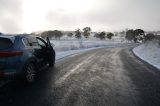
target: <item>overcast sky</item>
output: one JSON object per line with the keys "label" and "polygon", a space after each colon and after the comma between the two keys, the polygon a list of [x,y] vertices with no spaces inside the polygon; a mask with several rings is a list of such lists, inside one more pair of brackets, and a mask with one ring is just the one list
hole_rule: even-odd
{"label": "overcast sky", "polygon": [[27,32],[29,33],[33,31],[49,30],[53,30],[57,29],[62,30],[74,30],[78,28],[82,28],[88,26],[89,26],[95,31],[120,31],[126,28],[141,28],[145,30],[160,30],[160,13],[159,15],[160,7],[160,0],[0,0],[0,32],[7,33],[22,33]]}

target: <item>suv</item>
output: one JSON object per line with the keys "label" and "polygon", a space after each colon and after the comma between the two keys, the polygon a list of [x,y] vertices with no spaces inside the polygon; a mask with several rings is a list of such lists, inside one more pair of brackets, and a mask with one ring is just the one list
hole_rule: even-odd
{"label": "suv", "polygon": [[50,65],[48,66],[54,66],[55,62],[55,52],[52,45],[51,44],[48,37],[47,38],[46,40],[43,39],[39,37],[35,37],[30,35],[26,35],[25,34],[21,35],[4,35],[0,36],[0,78],[3,79],[21,78],[25,79],[26,82],[31,83],[35,80],[35,78],[36,72],[40,71],[40,69],[48,64]]}

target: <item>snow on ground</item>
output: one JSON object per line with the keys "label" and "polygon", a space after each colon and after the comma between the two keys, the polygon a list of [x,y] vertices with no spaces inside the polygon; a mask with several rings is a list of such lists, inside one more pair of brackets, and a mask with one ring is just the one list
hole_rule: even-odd
{"label": "snow on ground", "polygon": [[120,47],[124,47],[132,45],[131,43],[125,43],[117,41],[116,42],[114,41],[105,41],[93,40],[95,41],[91,40],[85,40],[81,41],[73,40],[51,40],[51,43],[55,45],[54,48],[56,52],[56,60],[60,59],[66,56],[76,54],[82,52],[89,51],[87,50],[92,50],[98,48],[107,48]]}
{"label": "snow on ground", "polygon": [[67,37],[65,38],[64,36],[64,38],[60,40],[56,40],[52,39],[51,42],[54,46],[54,48],[56,52],[56,59],[59,59],[69,55],[75,54],[77,53],[86,51],[101,47],[114,47],[127,45],[124,43],[120,41],[122,40],[117,39],[119,40],[115,39],[111,40],[106,40],[92,39],[88,39],[82,38],[84,39],[79,40],[75,38],[71,38],[73,39]]}
{"label": "snow on ground", "polygon": [[72,50],[59,52],[56,52],[56,60],[58,60],[67,56],[79,53],[85,52],[90,50],[97,49],[95,48],[87,48],[89,49],[84,49]]}
{"label": "snow on ground", "polygon": [[136,55],[143,60],[156,67],[159,69],[160,69],[160,45],[158,45],[158,42],[154,41],[152,42],[148,42],[137,47],[133,49],[133,51],[135,54]]}
{"label": "snow on ground", "polygon": [[121,44],[122,42],[105,41],[95,40],[96,41],[92,40],[82,40],[84,41],[78,40],[80,41],[76,40],[51,40],[51,43],[55,45],[54,48],[55,50],[59,52],[60,51],[76,50],[78,49],[87,48],[99,47],[103,46],[114,45]]}
{"label": "snow on ground", "polygon": [[98,38],[94,37],[95,33],[93,31],[90,36],[88,37],[90,38],[85,38],[82,34],[82,38],[78,40],[77,37],[76,39],[74,34],[72,37],[68,37],[67,34],[65,34],[59,39],[61,40],[57,40],[53,37],[51,41],[51,44],[52,42],[55,46],[54,49],[59,52],[60,51],[76,50],[78,49],[87,48],[99,47],[109,45],[116,45],[114,44],[125,42],[124,38],[125,40],[125,37],[123,36],[113,36],[111,40],[110,40],[106,38],[106,40],[101,40]]}

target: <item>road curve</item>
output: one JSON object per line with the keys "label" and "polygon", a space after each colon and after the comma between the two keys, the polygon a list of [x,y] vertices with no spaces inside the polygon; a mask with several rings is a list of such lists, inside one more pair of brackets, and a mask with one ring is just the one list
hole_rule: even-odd
{"label": "road curve", "polygon": [[37,75],[37,79],[34,84],[29,86],[21,82],[15,81],[4,86],[0,88],[0,105],[3,106],[49,106],[156,106],[160,105],[160,72],[152,67],[142,62],[135,57],[130,50],[130,48],[103,48],[99,49],[93,50],[87,52],[67,57],[56,62],[55,68],[48,68],[44,71]]}

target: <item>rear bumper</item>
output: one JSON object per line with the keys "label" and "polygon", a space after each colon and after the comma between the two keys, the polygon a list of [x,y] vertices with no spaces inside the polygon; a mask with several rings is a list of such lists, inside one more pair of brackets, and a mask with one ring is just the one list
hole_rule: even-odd
{"label": "rear bumper", "polygon": [[8,80],[15,79],[18,75],[16,71],[1,71],[0,74],[0,80]]}

